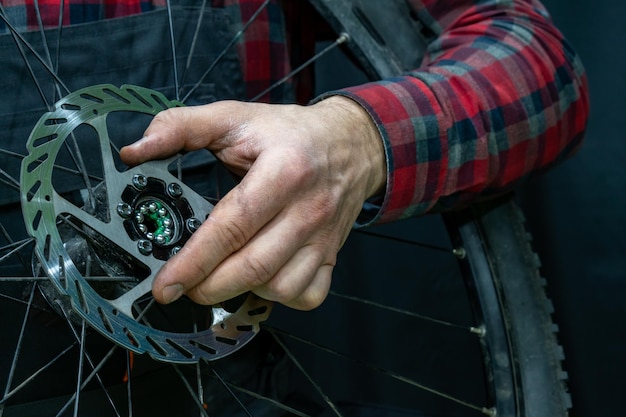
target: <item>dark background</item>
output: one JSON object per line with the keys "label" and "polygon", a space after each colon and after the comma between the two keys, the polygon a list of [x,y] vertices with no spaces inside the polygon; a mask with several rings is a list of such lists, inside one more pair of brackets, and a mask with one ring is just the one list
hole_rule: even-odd
{"label": "dark background", "polygon": [[626,241],[626,177],[624,170],[626,159],[626,59],[626,25],[623,20],[626,15],[626,2],[611,1],[595,2],[588,0],[544,0],[556,23],[582,57],[589,77],[592,110],[584,146],[575,157],[529,185],[523,194],[525,209],[538,251],[541,255],[560,330],[560,340],[564,346],[573,402],[572,417],[622,415],[626,406],[623,377],[626,372]]}

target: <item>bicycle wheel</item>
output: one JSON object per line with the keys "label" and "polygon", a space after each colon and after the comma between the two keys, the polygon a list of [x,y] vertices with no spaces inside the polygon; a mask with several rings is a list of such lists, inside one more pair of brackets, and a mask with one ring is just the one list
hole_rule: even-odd
{"label": "bicycle wheel", "polygon": [[[231,182],[210,155],[201,153],[128,171],[116,156],[119,147],[138,138],[152,115],[165,108],[180,105],[177,97],[190,104],[225,98],[245,98],[235,46],[237,35],[225,10],[184,4],[131,17],[19,35],[10,29],[1,47],[5,77],[2,124],[7,135],[2,148],[2,304],[3,330],[0,410],[4,416],[51,415],[441,415],[564,416],[569,405],[560,366],[561,356],[534,258],[518,214],[510,202],[447,216],[418,219],[353,236],[343,249],[329,300],[315,312],[300,313],[273,306],[253,296],[202,309],[184,300],[168,308],[155,305],[149,295],[150,277],[190,234]],[[386,77],[414,65],[421,57],[398,54],[419,32],[419,23],[411,19],[400,1],[383,10],[372,2],[311,1],[340,36],[312,60],[320,67],[329,51],[346,42],[369,78]],[[270,97],[291,97],[288,85],[282,84],[270,92]],[[30,77],[40,80],[29,94],[13,87],[31,83]],[[254,21],[274,6],[264,2],[250,20]],[[430,236],[427,244],[405,241],[416,236]],[[382,279],[376,265],[386,265],[390,279]],[[386,32],[386,18],[396,22],[394,34]],[[195,28],[216,36],[197,37]],[[207,170],[216,179],[205,182]]]}

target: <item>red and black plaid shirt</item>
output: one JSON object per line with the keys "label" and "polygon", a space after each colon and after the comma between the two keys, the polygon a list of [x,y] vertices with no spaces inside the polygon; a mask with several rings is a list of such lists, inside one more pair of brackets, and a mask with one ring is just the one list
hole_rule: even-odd
{"label": "red and black plaid shirt", "polygon": [[[404,76],[334,92],[352,97],[367,109],[377,125],[385,144],[388,172],[386,194],[365,222],[389,221],[456,205],[477,195],[502,191],[533,173],[546,169],[574,152],[582,140],[588,114],[588,96],[585,75],[579,58],[552,24],[544,7],[537,0],[407,0],[419,18],[436,36],[421,67]],[[276,17],[266,10],[246,33],[240,48],[244,76],[250,91],[259,91],[286,73],[289,68],[284,37],[273,29]],[[63,24],[73,24],[98,19],[124,16],[163,6],[165,0],[65,0]],[[6,14],[19,28],[38,28],[32,0],[1,0]],[[215,5],[230,8],[236,19],[246,22],[263,0],[214,0]],[[59,20],[59,0],[38,0],[44,24],[56,26]]]}

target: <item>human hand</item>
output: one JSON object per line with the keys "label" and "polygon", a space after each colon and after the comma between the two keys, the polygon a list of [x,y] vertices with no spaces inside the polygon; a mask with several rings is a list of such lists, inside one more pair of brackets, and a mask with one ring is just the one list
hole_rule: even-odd
{"label": "human hand", "polygon": [[159,113],[147,129],[143,139],[121,150],[121,160],[132,166],[151,160],[166,158],[178,152],[207,148],[242,180],[215,207],[208,218],[177,254],[168,261],[157,274],[153,283],[153,295],[160,303],[169,303],[185,294],[197,303],[212,305],[250,290],[263,298],[298,309],[311,309],[320,305],[327,295],[337,254],[344,242],[366,199],[380,192],[384,188],[386,173],[383,145],[376,127],[361,106],[346,97],[334,96],[310,106],[278,105],[224,101],[203,106],[176,108]]}

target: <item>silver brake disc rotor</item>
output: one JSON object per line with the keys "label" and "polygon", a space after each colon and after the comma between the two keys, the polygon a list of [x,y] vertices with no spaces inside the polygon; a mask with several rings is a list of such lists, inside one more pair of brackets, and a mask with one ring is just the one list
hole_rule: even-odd
{"label": "silver brake disc rotor", "polygon": [[[73,310],[99,332],[119,345],[138,353],[146,353],[158,360],[176,363],[195,362],[202,358],[212,360],[232,353],[247,343],[259,331],[259,323],[269,316],[272,304],[251,294],[238,298],[237,302],[205,308],[201,327],[180,324],[193,314],[180,312],[189,308],[197,319],[197,307],[184,298],[176,302],[168,325],[161,328],[148,318],[154,303],[149,303],[153,278],[160,268],[184,243],[212,210],[212,205],[168,170],[174,159],[150,162],[120,171],[116,166],[116,149],[111,143],[107,119],[112,112],[141,113],[152,116],[167,108],[182,106],[179,102],[169,100],[156,91],[134,86],[99,85],[86,88],[70,94],[55,104],[54,110],[43,115],[34,128],[27,142],[28,155],[23,160],[21,171],[22,210],[28,232],[36,241],[35,252],[45,272],[61,296],[70,300]],[[80,153],[70,150],[82,145],[100,157],[98,174],[84,174],[88,190],[78,199],[58,186],[57,171],[73,171],[67,163],[61,162],[61,155]],[[97,139],[91,147],[76,130],[86,126],[96,133]],[[98,268],[89,268],[86,261],[76,261],[78,252],[85,254],[81,258],[93,258]],[[91,277],[94,269],[104,273],[105,277]],[[125,284],[114,284],[121,278]],[[73,249],[78,243],[80,250]]]}

